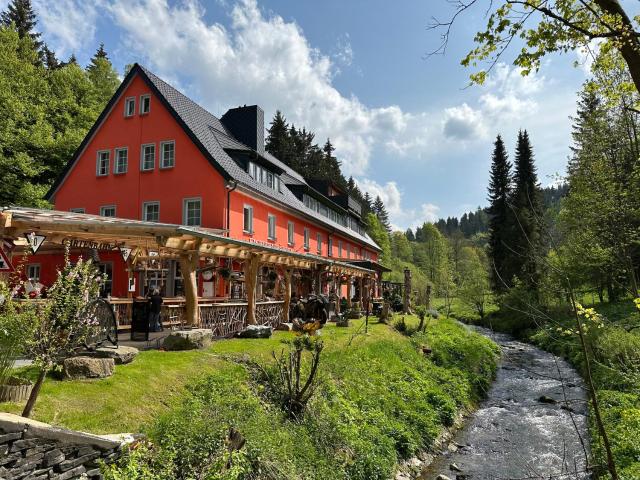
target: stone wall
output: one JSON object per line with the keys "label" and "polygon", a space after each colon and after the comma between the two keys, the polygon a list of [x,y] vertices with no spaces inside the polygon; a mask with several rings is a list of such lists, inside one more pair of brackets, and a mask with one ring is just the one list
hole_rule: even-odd
{"label": "stone wall", "polygon": [[123,440],[113,436],[100,436],[57,428],[50,425],[10,414],[0,413],[0,480],[62,480],[82,478],[95,479],[102,478],[99,467],[100,460],[109,462],[115,460],[119,455]]}

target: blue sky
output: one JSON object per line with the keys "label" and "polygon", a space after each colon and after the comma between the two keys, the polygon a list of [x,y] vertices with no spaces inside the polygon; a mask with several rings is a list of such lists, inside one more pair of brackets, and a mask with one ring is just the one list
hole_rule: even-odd
{"label": "blue sky", "polygon": [[564,173],[570,142],[570,120],[575,108],[575,94],[586,77],[586,68],[572,67],[578,53],[548,58],[538,74],[524,78],[509,64],[498,65],[486,85],[467,87],[469,71],[460,66],[460,60],[473,45],[473,34],[483,26],[483,7],[470,12],[455,26],[446,55],[426,58],[424,54],[438,46],[439,35],[426,29],[432,17],[447,18],[452,12],[450,4],[444,0],[390,2],[386,0],[328,0],[318,1],[250,0],[167,1],[163,0],[34,0],[45,40],[64,58],[73,52],[84,65],[102,40],[118,71],[138,60],[219,116],[230,106],[258,103],[264,108],[268,119],[279,108],[290,121],[316,132],[320,142],[330,135],[347,174],[352,174],[364,189],[384,197],[394,225],[404,229],[441,216],[458,215],[485,203],[491,149],[495,135],[501,132],[511,152],[519,127],[530,131],[542,184],[550,184],[554,175]]}

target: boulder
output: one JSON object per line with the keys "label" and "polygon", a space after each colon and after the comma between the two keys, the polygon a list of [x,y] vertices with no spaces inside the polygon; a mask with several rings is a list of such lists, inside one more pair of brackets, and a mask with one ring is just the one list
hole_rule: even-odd
{"label": "boulder", "polygon": [[436,480],[451,480],[450,477],[447,476],[443,474],[441,474],[436,477]]}
{"label": "boulder", "polygon": [[93,351],[85,353],[81,356],[85,356],[97,358],[113,358],[116,365],[127,364],[132,362],[139,352],[137,348],[129,346],[120,346],[116,347],[100,347]]}
{"label": "boulder", "polygon": [[542,403],[551,404],[556,404],[557,402],[556,400],[548,396],[544,395],[543,395],[538,398],[538,402]]}
{"label": "boulder", "polygon": [[174,331],[163,340],[163,348],[168,351],[179,351],[205,348],[210,346],[213,340],[213,332],[209,329],[194,329],[190,330],[186,330]]}
{"label": "boulder", "polygon": [[273,331],[271,327],[267,325],[248,325],[245,329],[236,335],[240,338],[270,338]]}
{"label": "boulder", "polygon": [[280,323],[276,328],[276,330],[283,331],[292,331],[293,329],[293,323]]}
{"label": "boulder", "polygon": [[350,325],[349,319],[346,315],[342,315],[337,318],[336,325],[338,327],[349,327]]}
{"label": "boulder", "polygon": [[82,356],[66,358],[63,362],[63,366],[64,376],[69,379],[100,378],[104,378],[113,375],[114,371],[115,363],[113,358],[97,358]]}

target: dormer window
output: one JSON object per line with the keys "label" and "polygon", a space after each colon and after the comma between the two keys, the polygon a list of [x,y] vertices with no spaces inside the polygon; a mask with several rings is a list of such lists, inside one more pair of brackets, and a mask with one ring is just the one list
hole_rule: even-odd
{"label": "dormer window", "polygon": [[135,112],[135,97],[129,97],[125,99],[125,114],[124,112],[125,117],[130,117],[134,116]]}
{"label": "dormer window", "polygon": [[247,172],[249,176],[258,182],[264,184],[270,188],[277,191],[282,192],[281,187],[281,181],[278,175],[271,171],[255,163],[256,162],[249,161],[247,164]]}
{"label": "dormer window", "polygon": [[148,114],[150,111],[150,95],[146,94],[147,95],[141,95],[140,98],[140,114]]}

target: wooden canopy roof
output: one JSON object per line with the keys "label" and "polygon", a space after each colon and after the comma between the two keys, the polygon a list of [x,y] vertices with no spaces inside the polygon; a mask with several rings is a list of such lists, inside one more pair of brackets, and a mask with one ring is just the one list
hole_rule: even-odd
{"label": "wooden canopy roof", "polygon": [[149,256],[151,252],[161,257],[177,256],[181,253],[191,253],[196,252],[203,257],[226,257],[243,260],[255,255],[264,263],[307,269],[322,266],[331,272],[356,276],[372,275],[374,271],[370,269],[305,253],[297,252],[265,243],[248,241],[227,237],[223,230],[159,223],[52,210],[35,209],[22,207],[0,208],[0,237],[12,239],[17,246],[27,247],[25,234],[33,232],[46,236],[46,242],[56,245],[70,244],[73,248],[84,248],[104,250],[117,250],[123,248],[135,249],[140,257]]}

